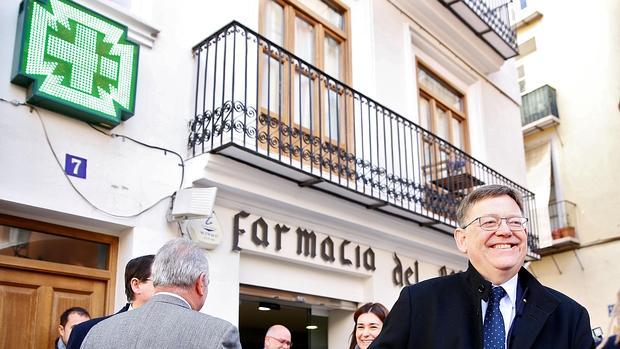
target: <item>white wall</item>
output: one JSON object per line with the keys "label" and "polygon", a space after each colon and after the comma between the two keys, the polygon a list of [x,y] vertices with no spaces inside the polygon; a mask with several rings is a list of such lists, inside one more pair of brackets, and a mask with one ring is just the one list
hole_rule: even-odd
{"label": "white wall", "polygon": [[557,165],[555,177],[560,199],[577,203],[576,232],[582,244],[588,247],[554,256],[555,261],[548,256],[533,264],[534,271],[543,283],[564,292],[584,305],[590,311],[592,327],[601,326],[607,336],[608,322],[607,305],[614,303],[618,289],[617,258],[618,242],[589,246],[602,240],[620,235],[620,219],[617,213],[620,208],[620,192],[615,174],[620,171],[620,164],[617,160],[620,149],[620,113],[618,109],[618,97],[620,93],[620,34],[616,18],[620,10],[620,3],[613,0],[591,2],[586,6],[577,2],[532,1],[531,5],[542,13],[542,18],[519,31],[519,42],[536,37],[537,50],[520,61],[524,63],[528,90],[547,84],[556,89],[560,123],[557,127],[526,137],[526,146],[530,148],[545,141],[551,142],[554,160]]}

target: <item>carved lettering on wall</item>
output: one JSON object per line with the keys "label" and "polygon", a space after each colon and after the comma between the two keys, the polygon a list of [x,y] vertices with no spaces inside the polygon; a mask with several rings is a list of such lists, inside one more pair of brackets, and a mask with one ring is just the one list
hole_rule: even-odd
{"label": "carved lettering on wall", "polygon": [[[252,227],[252,242],[257,246],[262,246],[266,247],[269,245],[268,238],[268,228],[267,224],[262,217],[253,222]],[[260,238],[259,235],[259,229],[260,231]]]}
{"label": "carved lettering on wall", "polygon": [[279,252],[282,248],[281,244],[282,240],[282,234],[287,232],[291,229],[285,225],[276,224],[275,226],[276,236],[276,246],[275,250]]}
{"label": "carved lettering on wall", "polygon": [[[297,256],[307,257],[313,259],[317,256],[317,242],[319,250],[320,259],[326,263],[332,264],[337,261],[342,266],[350,266],[354,265],[356,269],[363,267],[365,270],[373,272],[376,270],[376,263],[375,252],[369,247],[362,251],[360,244],[355,246],[353,256],[347,254],[347,247],[352,242],[348,240],[342,240],[339,244],[338,249],[336,249],[336,243],[331,236],[322,234],[323,238],[319,241],[315,232],[298,226],[295,230],[296,248],[295,252]],[[251,223],[251,235],[250,240],[255,247],[266,248],[270,245],[270,228],[268,223],[260,216]],[[240,237],[247,232],[241,228],[241,221],[249,217],[251,215],[243,210],[233,216],[233,251],[242,251],[239,242]],[[284,248],[283,243],[283,235],[289,232],[291,228],[283,224],[274,224],[273,231],[275,234],[275,245],[274,250],[277,254]]]}
{"label": "carved lettering on wall", "polygon": [[239,224],[240,218],[247,218],[250,214],[244,211],[240,211],[240,212],[234,215],[233,222],[233,245],[232,250],[235,251],[239,251],[243,250],[239,247],[239,237],[240,235],[245,233],[245,230],[240,228]]}
{"label": "carved lettering on wall", "polygon": [[[414,263],[413,268],[409,267],[403,272],[403,268],[401,260],[398,257],[396,253],[394,253],[393,258],[396,265],[392,272],[392,280],[395,286],[399,286],[399,287],[411,285],[419,282],[418,262],[417,259]],[[412,281],[412,275],[414,278]]]}

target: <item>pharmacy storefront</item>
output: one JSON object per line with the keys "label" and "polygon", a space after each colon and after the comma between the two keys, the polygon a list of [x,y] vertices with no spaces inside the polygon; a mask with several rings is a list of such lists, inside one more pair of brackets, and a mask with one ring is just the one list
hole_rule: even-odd
{"label": "pharmacy storefront", "polygon": [[[219,241],[216,247],[208,252],[213,268],[211,280],[215,285],[228,282],[231,287],[238,287],[238,323],[243,347],[261,347],[266,329],[273,324],[283,324],[291,330],[295,348],[341,348],[347,346],[353,326],[353,312],[365,302],[379,302],[391,309],[402,287],[419,281],[465,269],[467,260],[456,250],[451,236],[353,204],[266,174],[224,157],[209,155],[204,177],[194,182],[198,186],[218,187],[215,209],[216,222],[212,226]],[[221,298],[227,299],[222,303],[232,303],[230,290],[210,294],[207,303],[214,311]],[[204,164],[204,159],[190,160]],[[238,184],[238,180],[245,181],[244,187]],[[219,170],[225,167],[227,175]]]}

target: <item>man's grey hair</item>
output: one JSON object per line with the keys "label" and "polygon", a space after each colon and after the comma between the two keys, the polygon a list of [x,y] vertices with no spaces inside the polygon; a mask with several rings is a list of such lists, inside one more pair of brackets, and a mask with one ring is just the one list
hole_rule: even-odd
{"label": "man's grey hair", "polygon": [[193,242],[184,238],[177,238],[169,241],[161,247],[155,256],[152,268],[152,277],[154,286],[170,286],[186,288],[194,284],[201,273],[205,273],[206,277],[204,282],[207,283],[209,272],[208,259],[202,250]]}
{"label": "man's grey hair", "polygon": [[521,194],[514,189],[507,186],[494,184],[481,187],[476,189],[463,198],[457,207],[456,216],[457,223],[461,227],[468,223],[464,221],[468,211],[473,205],[480,201],[485,199],[498,197],[506,195],[513,199],[518,206],[522,214],[524,213]]}

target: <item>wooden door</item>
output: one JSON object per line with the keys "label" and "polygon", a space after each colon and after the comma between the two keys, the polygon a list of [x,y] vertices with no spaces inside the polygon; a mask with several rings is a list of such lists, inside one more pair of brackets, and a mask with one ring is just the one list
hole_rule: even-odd
{"label": "wooden door", "polygon": [[0,348],[52,348],[54,342],[58,335],[57,328],[60,316],[64,310],[71,307],[79,306],[88,310],[92,317],[104,316],[106,295],[106,281],[66,276],[37,271],[30,271],[7,267],[0,267]]}

